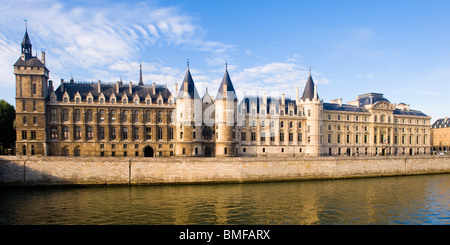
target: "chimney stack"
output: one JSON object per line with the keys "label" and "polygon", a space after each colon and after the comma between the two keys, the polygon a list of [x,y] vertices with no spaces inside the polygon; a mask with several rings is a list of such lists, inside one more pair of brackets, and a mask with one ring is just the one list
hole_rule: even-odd
{"label": "chimney stack", "polygon": [[300,88],[296,87],[296,101],[300,100],[299,99],[299,89]]}
{"label": "chimney stack", "polygon": [[282,105],[285,105],[285,95],[283,92],[282,97]]}
{"label": "chimney stack", "polygon": [[129,93],[132,94],[132,83],[130,80],[129,85]]}
{"label": "chimney stack", "polygon": [[100,95],[101,92],[101,80],[98,80],[98,89],[97,90]]}
{"label": "chimney stack", "polygon": [[178,85],[179,84],[175,83],[175,93],[179,92],[178,91]]}
{"label": "chimney stack", "polygon": [[119,92],[120,82],[118,81],[116,81],[116,93],[119,94]]}
{"label": "chimney stack", "polygon": [[52,92],[54,91],[52,80],[48,80],[49,84],[49,91]]}
{"label": "chimney stack", "polygon": [[154,81],[153,86],[152,90],[153,88],[153,94],[156,94],[156,84]]}
{"label": "chimney stack", "polygon": [[314,99],[317,99],[317,85],[314,85]]}
{"label": "chimney stack", "polygon": [[64,79],[61,79],[61,84],[60,89],[61,87],[61,92],[64,92]]}
{"label": "chimney stack", "polygon": [[41,53],[41,61],[44,65],[45,67],[45,53],[43,50]]}

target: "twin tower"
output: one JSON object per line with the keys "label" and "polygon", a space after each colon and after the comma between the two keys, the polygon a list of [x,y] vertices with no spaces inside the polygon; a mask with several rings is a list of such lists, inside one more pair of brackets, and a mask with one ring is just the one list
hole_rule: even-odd
{"label": "twin tower", "polygon": [[[237,120],[238,99],[227,69],[226,70],[216,96],[214,99],[206,92],[202,98],[199,96],[188,66],[186,73],[177,97],[176,106],[177,128],[177,148],[190,152],[194,152],[194,155],[213,156],[235,156],[239,155],[239,148]],[[199,150],[203,150],[200,154]]]}

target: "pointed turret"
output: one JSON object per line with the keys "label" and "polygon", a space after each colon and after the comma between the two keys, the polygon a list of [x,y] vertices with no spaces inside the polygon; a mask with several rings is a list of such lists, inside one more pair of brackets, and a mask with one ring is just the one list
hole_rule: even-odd
{"label": "pointed turret", "polygon": [[308,131],[307,135],[308,139],[304,151],[305,154],[309,156],[319,156],[324,153],[322,150],[321,145],[323,141],[323,101],[319,99],[317,91],[317,87],[314,83],[311,74],[311,70],[310,68],[309,76],[307,80],[303,94],[300,100],[298,105],[304,113],[303,115],[306,117],[306,123],[308,126]]}
{"label": "pointed turret", "polygon": [[30,60],[28,59],[32,58],[32,46],[26,27],[26,31],[23,40],[21,44],[22,58],[24,60]]}
{"label": "pointed turret", "polygon": [[231,80],[226,66],[225,74],[224,75],[217,94],[215,98],[215,100],[219,100],[224,98],[224,92],[227,99],[232,99],[237,100],[237,98],[235,90]]}
{"label": "pointed turret", "polygon": [[193,80],[190,72],[189,67],[188,67],[186,71],[185,76],[178,95],[176,99],[185,98],[185,96],[189,96],[189,98],[194,99],[200,98],[200,97],[197,91]]}
{"label": "pointed turret", "polygon": [[303,92],[303,94],[301,98],[302,99],[304,100],[307,99],[319,98],[316,87],[314,83],[311,74],[311,70],[310,73],[306,83],[305,88]]}
{"label": "pointed turret", "polygon": [[214,101],[216,115],[215,119],[216,131],[216,141],[215,150],[216,156],[233,156],[238,155],[238,147],[236,127],[237,125],[236,117],[237,107],[237,97],[227,69],[227,64],[226,69],[216,97]]}
{"label": "pointed turret", "polygon": [[189,69],[189,62],[187,68],[177,99],[176,108],[177,116],[176,124],[177,132],[177,140],[178,142],[175,151],[175,155],[186,156],[195,156],[202,155],[201,131],[202,121],[202,101],[197,91]]}

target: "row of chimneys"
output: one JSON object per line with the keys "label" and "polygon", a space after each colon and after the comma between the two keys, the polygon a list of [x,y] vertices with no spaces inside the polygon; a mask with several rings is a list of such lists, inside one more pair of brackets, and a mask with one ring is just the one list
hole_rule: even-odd
{"label": "row of chimneys", "polygon": [[[119,93],[119,89],[122,85],[122,81],[117,81],[116,84],[116,93]],[[98,80],[97,91],[99,94],[101,91],[101,80]],[[61,79],[61,84],[60,88],[61,92],[64,92],[64,79]],[[49,80],[49,87],[53,92],[53,87],[52,80]],[[129,85],[129,92],[131,95],[132,91],[132,83],[130,80]],[[153,83],[153,94],[156,94],[156,83]],[[71,83],[73,83],[73,79],[70,79]],[[174,85],[176,86],[175,88],[177,91],[177,84]]]}

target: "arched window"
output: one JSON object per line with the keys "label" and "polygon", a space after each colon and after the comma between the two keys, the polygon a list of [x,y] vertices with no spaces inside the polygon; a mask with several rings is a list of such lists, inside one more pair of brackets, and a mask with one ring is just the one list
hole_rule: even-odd
{"label": "arched window", "polygon": [[81,150],[79,146],[77,146],[76,148],[75,146],[74,152],[74,156],[81,156]]}
{"label": "arched window", "polygon": [[69,151],[68,147],[64,147],[62,150],[62,155],[65,156],[69,156]]}

